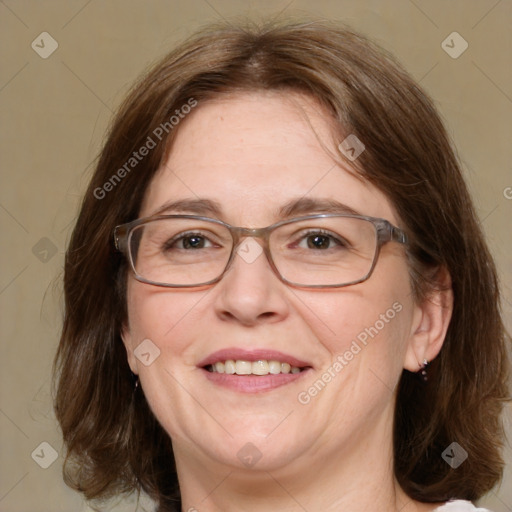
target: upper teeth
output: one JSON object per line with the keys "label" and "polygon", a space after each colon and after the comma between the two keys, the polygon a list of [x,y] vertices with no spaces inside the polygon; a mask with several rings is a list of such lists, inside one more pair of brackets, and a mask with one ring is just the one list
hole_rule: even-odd
{"label": "upper teeth", "polygon": [[217,362],[211,365],[211,369],[213,372],[242,375],[261,375],[285,373],[298,373],[302,370],[298,367],[292,366],[288,363],[284,363],[274,360],[259,360],[254,362],[242,360],[227,360],[223,362]]}

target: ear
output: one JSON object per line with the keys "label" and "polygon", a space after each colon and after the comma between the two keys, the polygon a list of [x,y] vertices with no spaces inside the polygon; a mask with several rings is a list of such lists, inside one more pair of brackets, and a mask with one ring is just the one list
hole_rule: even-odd
{"label": "ear", "polygon": [[429,294],[421,303],[415,305],[412,326],[404,364],[404,368],[412,372],[418,372],[422,366],[424,360],[431,362],[438,354],[442,347],[451,318],[453,309],[453,294],[451,278],[445,266],[436,271],[436,289]]}
{"label": "ear", "polygon": [[138,375],[138,371],[137,358],[135,357],[133,345],[133,339],[129,328],[127,325],[123,325],[121,332],[121,337],[125,346],[127,354],[127,359],[131,370],[134,374]]}

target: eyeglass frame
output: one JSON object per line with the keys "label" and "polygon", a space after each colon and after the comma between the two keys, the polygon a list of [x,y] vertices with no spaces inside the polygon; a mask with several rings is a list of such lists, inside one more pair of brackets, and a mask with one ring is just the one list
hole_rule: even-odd
{"label": "eyeglass frame", "polygon": [[[340,288],[361,283],[369,279],[373,272],[380,254],[381,247],[388,242],[395,242],[408,246],[408,237],[405,231],[382,218],[352,214],[336,213],[322,213],[286,219],[262,228],[249,228],[233,226],[218,219],[201,216],[185,214],[158,215],[141,218],[114,227],[114,241],[116,249],[126,257],[137,280],[143,283],[168,288],[192,288],[212,285],[220,281],[230,267],[242,238],[260,238],[263,242],[262,249],[273,272],[283,283],[296,288]],[[273,260],[269,244],[269,239],[272,232],[281,226],[296,222],[333,217],[353,218],[370,222],[376,228],[376,248],[371,267],[367,274],[360,279],[343,284],[327,285],[302,285],[289,281],[283,277],[277,268]],[[150,222],[169,218],[186,219],[192,219],[209,222],[223,226],[230,232],[233,244],[225,268],[218,277],[207,282],[190,285],[178,285],[155,282],[144,278],[137,273],[128,242],[130,234],[136,227]]]}

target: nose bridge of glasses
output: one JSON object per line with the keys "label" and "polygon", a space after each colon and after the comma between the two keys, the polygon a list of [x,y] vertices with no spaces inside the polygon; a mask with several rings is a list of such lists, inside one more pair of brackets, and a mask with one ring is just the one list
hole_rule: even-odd
{"label": "nose bridge of glasses", "polygon": [[249,237],[254,238],[259,238],[265,240],[267,239],[268,235],[269,228],[252,228],[236,227],[232,227],[231,230],[236,246],[243,238]]}

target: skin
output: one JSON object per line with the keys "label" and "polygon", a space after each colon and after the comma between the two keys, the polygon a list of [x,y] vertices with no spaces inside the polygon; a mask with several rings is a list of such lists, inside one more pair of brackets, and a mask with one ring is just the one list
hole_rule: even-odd
{"label": "skin", "polygon": [[[180,290],[150,286],[128,277],[128,322],[123,335],[132,372],[139,374],[141,385],[155,415],[172,439],[185,511],[364,511],[369,510],[410,512],[432,510],[436,506],[413,501],[399,488],[393,473],[392,429],[396,387],[403,368],[416,372],[424,358],[431,361],[441,349],[451,312],[452,292],[442,292],[421,304],[414,303],[403,246],[390,242],[383,247],[373,275],[364,283],[332,290],[297,289],[280,282],[263,255],[250,264],[237,256],[224,278],[213,286]],[[139,217],[151,216],[169,199],[213,199],[222,205],[221,220],[237,226],[263,227],[280,220],[275,213],[287,201],[301,197],[335,199],[366,215],[384,218],[400,226],[392,205],[378,189],[336,164],[320,143],[335,152],[327,113],[311,99],[296,93],[256,92],[227,96],[200,105],[182,122],[170,155],[147,189]],[[228,347],[277,349],[309,362],[313,367],[306,378],[268,392],[244,394],[216,386],[208,381],[197,364],[211,352]],[[365,328],[371,326],[397,301],[403,308],[307,405],[298,402],[297,394],[310,388]],[[133,351],[147,337],[160,349],[160,356],[149,366],[142,365]],[[236,455],[246,443],[254,444],[262,458],[249,468]]]}

